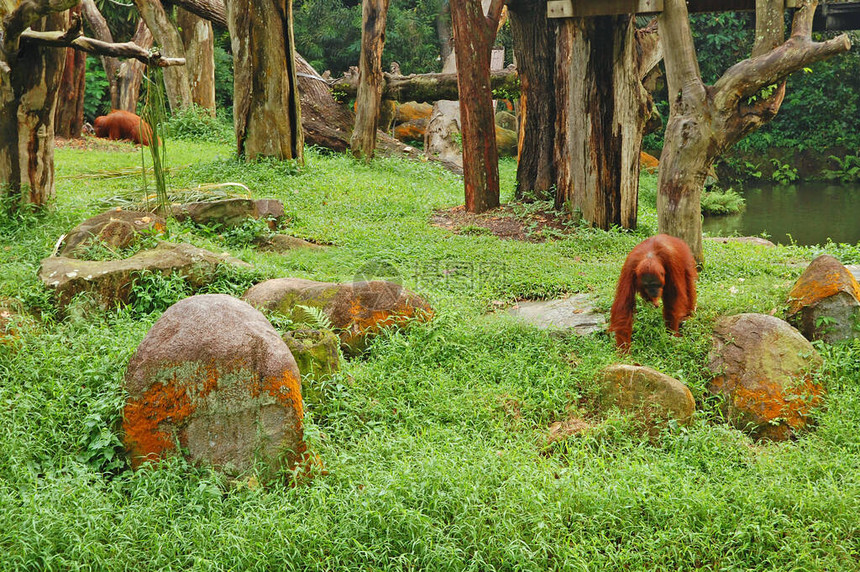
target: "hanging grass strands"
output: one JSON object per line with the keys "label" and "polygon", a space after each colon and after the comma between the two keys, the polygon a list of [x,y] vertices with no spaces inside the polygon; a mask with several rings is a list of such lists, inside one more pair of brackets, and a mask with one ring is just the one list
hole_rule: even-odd
{"label": "hanging grass strands", "polygon": [[[161,70],[157,68],[149,67],[145,78],[146,91],[141,115],[145,122],[149,124],[152,130],[152,134],[148,148],[152,158],[156,192],[157,212],[163,216],[169,216],[169,200],[167,188],[166,152],[165,139],[167,122],[164,89]],[[144,195],[148,196],[146,174],[146,169],[142,168]]]}

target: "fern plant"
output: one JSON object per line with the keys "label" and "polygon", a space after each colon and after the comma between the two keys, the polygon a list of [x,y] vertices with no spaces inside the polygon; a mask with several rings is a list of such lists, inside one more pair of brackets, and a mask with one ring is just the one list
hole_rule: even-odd
{"label": "fern plant", "polygon": [[322,308],[305,305],[297,305],[296,307],[301,310],[305,314],[304,319],[300,320],[295,316],[296,321],[300,321],[315,329],[328,330],[334,329],[329,317]]}

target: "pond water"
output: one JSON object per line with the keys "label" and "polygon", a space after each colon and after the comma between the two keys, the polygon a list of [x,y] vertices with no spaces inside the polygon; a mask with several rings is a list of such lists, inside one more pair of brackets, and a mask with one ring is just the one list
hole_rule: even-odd
{"label": "pond water", "polygon": [[704,218],[703,231],[712,236],[757,236],[765,232],[774,243],[790,244],[792,239],[799,245],[825,244],[829,237],[833,242],[855,244],[860,242],[860,184],[844,185],[816,182],[806,182],[793,185],[750,187],[742,193],[747,202],[745,211],[737,215]]}

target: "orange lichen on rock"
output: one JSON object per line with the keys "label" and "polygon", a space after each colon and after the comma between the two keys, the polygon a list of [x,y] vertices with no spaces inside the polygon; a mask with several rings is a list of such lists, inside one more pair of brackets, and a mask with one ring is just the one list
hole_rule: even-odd
{"label": "orange lichen on rock", "polygon": [[303,401],[301,395],[301,383],[298,377],[294,375],[289,371],[285,371],[282,376],[268,376],[263,381],[263,389],[283,406],[296,412],[297,422],[296,430],[301,429],[303,417]]}
{"label": "orange lichen on rock", "polygon": [[805,307],[813,305],[842,291],[851,294],[855,299],[860,300],[860,285],[850,272],[834,257],[829,255],[820,255],[810,264],[797,281],[788,296],[788,311],[790,315],[795,314]]}
{"label": "orange lichen on rock", "polygon": [[125,443],[129,453],[132,467],[136,468],[143,462],[147,460],[153,461],[159,459],[164,453],[175,449],[172,434],[164,429],[169,425],[179,425],[195,411],[196,407],[187,394],[185,387],[180,387],[175,380],[166,384],[155,383],[138,399],[130,400],[126,405],[124,411],[123,429],[125,436]]}

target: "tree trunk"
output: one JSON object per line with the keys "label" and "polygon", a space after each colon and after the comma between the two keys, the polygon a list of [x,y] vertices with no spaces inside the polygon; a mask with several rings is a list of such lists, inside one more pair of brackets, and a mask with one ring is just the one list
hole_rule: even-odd
{"label": "tree trunk", "polygon": [[[136,113],[145,66],[142,62],[134,59],[127,59],[121,63],[118,69],[116,81],[116,100],[113,104],[113,109],[123,110]],[[153,46],[154,38],[145,23],[141,18],[138,22],[132,41],[146,50]]]}
{"label": "tree trunk", "polygon": [[[67,139],[80,138],[84,120],[83,111],[85,80],[85,69],[86,53],[72,48],[66,48],[65,60],[63,72],[60,82],[57,108],[55,116],[55,135]],[[81,6],[77,6],[69,12],[80,18]]]}
{"label": "tree trunk", "polygon": [[[434,102],[442,100],[457,100],[459,96],[456,70],[449,73],[412,74],[404,76],[397,76],[383,71],[382,99],[403,102],[415,101],[420,102]],[[491,71],[491,88],[513,94],[519,93],[520,87],[518,74],[515,69],[508,68],[503,70]],[[327,80],[333,91],[343,92],[348,96],[357,94],[359,81],[357,74],[348,72],[343,77]]]}
{"label": "tree trunk", "polygon": [[359,81],[355,106],[356,114],[355,123],[350,142],[353,155],[359,158],[369,159],[373,157],[376,143],[376,135],[379,118],[383,82],[381,64],[382,52],[384,47],[386,20],[389,0],[363,0],[362,15],[362,41],[359,66]]}
{"label": "tree trunk", "polygon": [[[20,44],[5,52],[0,70],[0,188],[11,209],[25,203],[44,207],[54,195],[54,119],[58,90],[64,66],[65,50],[39,47],[33,44]],[[64,29],[68,23],[68,12],[50,13],[28,25],[35,31]],[[22,30],[16,30],[14,34],[7,31],[7,40],[14,35],[14,44]],[[7,14],[0,13],[4,20],[4,27],[9,26]]]}
{"label": "tree trunk", "polygon": [[635,229],[637,221],[639,154],[645,122],[650,113],[649,98],[641,83],[633,15],[570,19],[564,22],[559,31],[557,104],[561,110],[556,139],[556,153],[558,168],[556,207],[581,211],[584,219],[594,226],[605,229],[615,226]]}
{"label": "tree trunk", "polygon": [[499,183],[498,156],[495,139],[495,126],[492,94],[490,84],[490,70],[491,50],[503,6],[501,0],[492,0],[486,16],[479,0],[463,0],[450,3],[454,33],[460,102],[466,211],[480,213],[499,206]]}
{"label": "tree trunk", "polygon": [[210,115],[214,116],[216,111],[215,100],[214,33],[210,22],[181,8],[177,8],[177,22],[183,42],[186,56],[186,65],[191,84],[192,100],[194,104],[209,111]]}
{"label": "tree trunk", "polygon": [[[177,58],[185,57],[182,39],[176,27],[170,20],[160,0],[134,0],[135,5],[165,56]],[[164,69],[164,79],[165,89],[171,111],[176,111],[192,104],[191,84],[188,71],[185,66],[175,66]]]}
{"label": "tree trunk", "polygon": [[[81,0],[81,12],[94,37],[105,42],[112,43],[113,40],[111,32],[105,19],[95,4],[94,0]],[[117,109],[118,97],[117,75],[120,65],[119,59],[109,56],[99,56],[109,84],[111,103],[112,108]]]}
{"label": "tree trunk", "polygon": [[[707,173],[716,157],[746,135],[772,119],[778,111],[784,96],[784,80],[793,72],[813,63],[849,49],[851,44],[845,35],[820,43],[811,41],[812,19],[818,0],[802,0],[795,14],[790,39],[771,50],[761,49],[761,54],[734,65],[712,86],[706,86],[701,79],[684,0],[665,0],[660,20],[661,36],[664,46],[668,93],[677,95],[670,98],[670,112],[665,134],[658,185],[658,231],[680,237],[689,245],[697,262],[703,263],[701,228],[701,193]],[[775,18],[770,17],[770,33],[759,33],[757,44],[772,42]],[[767,8],[783,0],[771,0],[771,3],[759,3],[758,8]],[[766,14],[760,10],[757,16],[764,19]]]}
{"label": "tree trunk", "polygon": [[448,0],[443,0],[439,13],[436,18],[436,27],[437,37],[440,47],[440,60],[443,64],[453,52],[453,33],[451,25],[450,8]]}
{"label": "tree trunk", "polygon": [[556,44],[556,22],[546,17],[547,0],[519,0],[508,5],[520,84],[517,180],[517,198],[523,198],[524,192],[531,191],[536,198],[546,199],[551,197],[551,191],[556,182],[556,169],[554,157],[556,107],[555,92]]}
{"label": "tree trunk", "polygon": [[239,155],[251,159],[261,156],[303,160],[303,139],[292,22],[292,0],[228,0],[227,5],[228,22],[234,57],[234,121]]}

